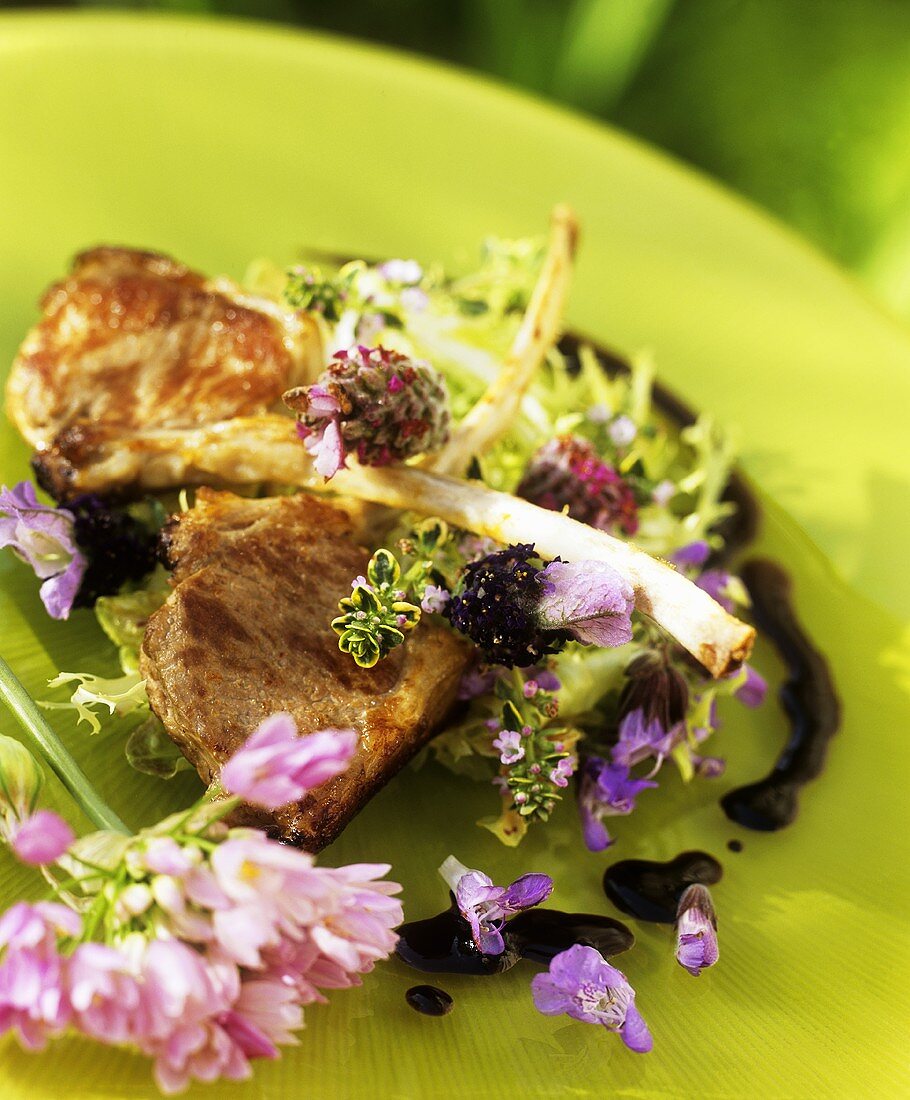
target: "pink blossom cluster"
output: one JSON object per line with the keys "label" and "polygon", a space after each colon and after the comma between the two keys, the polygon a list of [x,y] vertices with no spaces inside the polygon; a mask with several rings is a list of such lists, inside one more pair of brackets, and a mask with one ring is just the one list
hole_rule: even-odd
{"label": "pink blossom cluster", "polygon": [[[25,1048],[38,1049],[68,1029],[109,1044],[132,1046],[152,1058],[156,1082],[164,1093],[179,1093],[190,1082],[248,1078],[253,1058],[277,1058],[279,1046],[295,1043],[305,1005],[326,999],[323,991],[353,986],[395,947],[402,911],[398,884],[383,879],[389,865],[316,866],[314,856],[277,842],[256,829],[229,828],[217,818],[237,797],[222,803],[203,802],[122,843],[118,859],[99,884],[97,870],[86,869],[82,886],[91,892],[83,912],[55,902],[19,903],[0,918],[0,1032],[15,1031]],[[300,739],[288,715],[270,718],[222,774],[223,786],[260,795],[260,806],[291,796],[338,773],[349,762],[357,737],[350,731],[327,731]],[[80,864],[78,841],[60,861],[69,869]]]}

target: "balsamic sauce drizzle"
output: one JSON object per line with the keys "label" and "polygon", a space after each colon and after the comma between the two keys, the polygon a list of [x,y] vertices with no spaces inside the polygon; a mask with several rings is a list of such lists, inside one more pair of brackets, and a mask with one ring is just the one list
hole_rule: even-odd
{"label": "balsamic sauce drizzle", "polygon": [[675,924],[679,899],[688,886],[698,883],[709,886],[719,882],[723,875],[722,865],[712,856],[702,851],[687,851],[666,862],[633,859],[620,861],[607,868],[603,880],[604,891],[612,903],[623,912],[643,921]]}
{"label": "balsamic sauce drizzle", "polygon": [[500,955],[484,955],[474,944],[469,926],[453,903],[449,909],[431,918],[405,923],[398,929],[399,939],[396,951],[400,959],[412,968],[429,973],[451,973],[480,976],[502,973],[523,959],[548,964],[553,957],[576,943],[593,947],[608,957],[627,951],[634,943],[634,935],[626,925],[610,917],[591,914],[566,913],[556,910],[538,908],[521,913],[508,921],[503,931],[505,949]]}
{"label": "balsamic sauce drizzle", "polygon": [[802,787],[819,776],[823,769],[829,741],[840,727],[841,709],[827,662],[806,634],[796,616],[791,600],[791,580],[780,566],[768,560],[756,559],[744,564],[738,571],[752,599],[753,617],[758,628],[774,645],[788,669],[788,676],[779,693],[780,703],[791,724],[788,740],[772,770],[764,779],[728,792],[721,800],[722,808],[730,819],[747,828],[763,831],[776,831],[790,824],[797,815],[799,794]]}
{"label": "balsamic sauce drizzle", "polygon": [[425,1015],[439,1017],[447,1014],[453,1009],[453,1000],[450,994],[440,988],[430,985],[419,985],[409,988],[404,997],[410,1007]]}

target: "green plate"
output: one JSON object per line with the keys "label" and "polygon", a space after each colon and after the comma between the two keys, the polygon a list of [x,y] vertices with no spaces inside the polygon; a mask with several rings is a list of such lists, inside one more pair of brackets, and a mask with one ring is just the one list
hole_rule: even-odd
{"label": "green plate", "polygon": [[[290,258],[301,243],[356,254],[451,258],[487,234],[524,235],[540,231],[552,202],[567,199],[579,210],[585,233],[569,321],[627,353],[650,347],[668,384],[739,431],[744,467],[767,498],[760,550],[787,563],[795,578],[800,614],[833,663],[846,711],[825,776],[806,791],[799,822],[777,835],[748,834],[727,822],[716,802],[722,792],[767,770],[785,735],[773,701],[759,714],[734,715],[717,739],[730,764],[724,779],[686,789],[672,779],[630,819],[618,820],[613,857],[666,857],[696,845],[721,855],[727,872],[717,890],[723,961],[696,982],[674,963],[669,930],[640,925],[637,946],[622,960],[656,1040],[653,1054],[637,1058],[600,1030],[538,1015],[531,1005],[527,964],[498,979],[445,979],[456,1009],[442,1020],[418,1016],[403,1001],[416,976],[395,961],[381,965],[360,989],[308,1010],[301,1046],[242,1086],[201,1086],[190,1095],[277,1098],[586,1096],[843,1097],[908,1095],[907,821],[900,792],[907,767],[910,581],[903,561],[910,530],[906,412],[910,405],[910,339],[844,276],[767,219],[696,176],[615,133],[477,79],[353,44],[232,24],[92,15],[0,18],[0,358],[7,363],[35,315],[35,299],[77,249],[101,240],[166,249],[204,270],[239,275],[252,257]],[[598,883],[607,859],[584,852],[570,806],[515,854],[471,824],[490,807],[486,791],[430,767],[401,775],[370,805],[325,859],[391,859],[411,918],[435,912],[442,896],[434,868],[450,850],[499,879],[530,868],[551,872],[560,908],[608,911]],[[26,570],[6,556],[0,565],[0,645],[33,694],[58,668],[114,669],[112,649],[84,613],[65,626],[46,619]],[[0,1087],[4,1099],[154,1097],[143,1059],[68,1039],[35,1057],[3,1042]],[[91,740],[62,717],[55,724],[116,809],[135,826],[149,822],[191,797],[190,777],[166,784],[130,772],[122,757],[122,728]],[[27,477],[27,451],[6,425],[0,431],[0,479]],[[4,858],[0,864],[0,903],[37,889],[33,877]],[[779,680],[775,657],[760,645],[758,667]],[[744,842],[738,855],[724,847],[736,835]]]}

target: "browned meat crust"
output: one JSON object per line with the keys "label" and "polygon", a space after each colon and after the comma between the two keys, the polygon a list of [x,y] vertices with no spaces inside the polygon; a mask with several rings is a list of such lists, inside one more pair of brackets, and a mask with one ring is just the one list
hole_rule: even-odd
{"label": "browned meat crust", "polygon": [[55,485],[55,457],[57,450],[77,459],[87,440],[127,438],[134,433],[160,429],[188,428],[241,416],[254,416],[280,406],[280,396],[289,386],[306,378],[309,357],[319,346],[319,335],[309,318],[282,310],[277,304],[247,297],[229,283],[213,283],[168,256],[122,248],[100,247],[77,255],[70,276],[48,289],[41,302],[44,316],[24,340],[7,384],[7,411],[24,437],[37,448],[44,482],[59,493],[67,487],[65,479]]}
{"label": "browned meat crust", "polygon": [[271,815],[247,809],[242,818],[314,851],[333,840],[360,809],[430,737],[451,706],[466,659],[466,648],[446,629],[423,623],[405,644],[372,670],[361,669],[339,650],[328,625],[353,577],[364,572],[369,552],[358,545],[349,513],[309,494],[253,501],[203,488],[194,509],[170,522],[165,535],[166,551],[174,568],[174,592],[150,620],[142,649],[141,666],[153,710],[207,783],[265,717],[280,710],[291,713],[303,733],[326,727],[354,727],[361,735],[361,745],[350,769],[298,804]]}

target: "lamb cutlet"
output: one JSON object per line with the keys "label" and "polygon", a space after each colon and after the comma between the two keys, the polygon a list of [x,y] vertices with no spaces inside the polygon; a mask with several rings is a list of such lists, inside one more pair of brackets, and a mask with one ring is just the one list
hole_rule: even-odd
{"label": "lamb cutlet", "polygon": [[[100,447],[130,446],[148,435],[282,410],[281,393],[317,374],[322,367],[321,336],[312,318],[286,310],[275,303],[248,296],[225,280],[212,281],[164,255],[122,248],[101,247],[77,255],[69,276],[49,289],[42,300],[43,317],[22,343],[7,385],[8,413],[23,436],[36,448],[35,467],[44,485],[60,500],[84,490],[79,477]],[[103,492],[109,487],[102,480],[91,489]]]}
{"label": "lamb cutlet", "polygon": [[365,572],[370,553],[357,542],[354,523],[348,511],[309,495],[253,500],[203,488],[193,509],[169,522],[163,537],[175,587],[165,605],[150,618],[139,663],[152,708],[206,784],[265,717],[282,710],[292,714],[302,735],[326,727],[353,727],[362,738],[350,769],[294,805],[273,813],[246,808],[240,819],[314,851],[331,842],[359,810],[429,739],[451,707],[467,657],[467,647],[446,629],[422,622],[405,643],[373,669],[361,669],[340,650],[328,625],[354,577]]}

